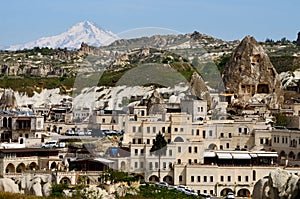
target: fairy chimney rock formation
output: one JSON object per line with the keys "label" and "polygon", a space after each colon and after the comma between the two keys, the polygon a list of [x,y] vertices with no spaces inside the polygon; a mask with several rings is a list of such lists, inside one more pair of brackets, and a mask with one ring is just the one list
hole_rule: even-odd
{"label": "fairy chimney rock formation", "polygon": [[283,96],[281,88],[281,83],[279,77],[268,56],[264,50],[254,38],[250,36],[246,36],[241,42],[234,52],[224,69],[223,76],[223,80],[227,91],[234,94],[235,98],[232,103],[233,106],[246,107],[250,105],[265,105],[269,108],[276,109],[280,108],[283,101]]}
{"label": "fairy chimney rock formation", "polygon": [[0,99],[0,110],[10,111],[12,110],[16,110],[17,108],[17,103],[16,98],[14,94],[14,91],[10,89],[6,90],[5,89]]}

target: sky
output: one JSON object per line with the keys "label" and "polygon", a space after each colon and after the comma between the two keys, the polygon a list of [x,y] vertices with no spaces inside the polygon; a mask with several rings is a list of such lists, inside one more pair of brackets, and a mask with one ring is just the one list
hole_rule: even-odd
{"label": "sky", "polygon": [[0,46],[9,46],[15,44],[20,44],[35,40],[43,37],[56,35],[65,31],[77,23],[86,20],[91,21],[103,28],[111,31],[116,34],[136,28],[151,27],[167,28],[182,33],[191,33],[195,31],[206,34],[225,40],[237,40],[242,38],[247,35],[253,35],[258,41],[263,41],[267,38],[278,40],[285,37],[291,40],[296,40],[297,34],[300,30],[300,0],[294,0],[283,1],[275,0],[165,0],[8,0],[0,0]]}

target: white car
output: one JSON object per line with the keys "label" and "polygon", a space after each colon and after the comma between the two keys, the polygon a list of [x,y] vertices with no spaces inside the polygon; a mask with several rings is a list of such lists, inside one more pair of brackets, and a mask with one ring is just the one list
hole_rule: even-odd
{"label": "white car", "polygon": [[198,196],[198,195],[194,190],[190,188],[186,188],[184,191],[185,194],[189,195],[193,195]]}
{"label": "white car", "polygon": [[226,195],[225,199],[235,199],[234,194],[235,193],[230,192]]}
{"label": "white car", "polygon": [[168,188],[169,186],[167,182],[156,182],[155,185],[162,187]]}
{"label": "white car", "polygon": [[58,142],[59,141],[50,141],[43,143],[41,147],[44,148],[58,148],[59,147]]}
{"label": "white car", "polygon": [[203,193],[201,194],[199,194],[202,198],[207,199],[211,199],[211,196],[209,194]]}
{"label": "white car", "polygon": [[185,193],[185,190],[189,188],[186,186],[180,185],[175,187],[174,187],[177,191],[181,191],[181,192]]}

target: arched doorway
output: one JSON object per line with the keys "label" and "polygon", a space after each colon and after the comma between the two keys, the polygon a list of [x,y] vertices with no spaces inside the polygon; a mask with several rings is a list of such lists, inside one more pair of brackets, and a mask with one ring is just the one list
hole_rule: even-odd
{"label": "arched doorway", "polygon": [[71,184],[71,180],[67,177],[63,177],[60,181],[61,184],[69,184],[67,185]]}
{"label": "arched doorway", "polygon": [[57,162],[52,162],[50,166],[50,170],[55,169],[56,169],[57,164],[55,163]]}
{"label": "arched doorway", "polygon": [[173,183],[173,177],[168,175],[164,177],[163,180],[164,182],[168,182],[167,183],[172,185]]}
{"label": "arched doorway", "polygon": [[145,183],[145,179],[143,175],[139,174],[135,177],[139,180],[139,181],[143,183],[144,181]]}
{"label": "arched doorway", "polygon": [[281,151],[279,155],[279,159],[282,159],[280,160],[285,159],[286,159],[286,153],[283,151]]}
{"label": "arched doorway", "polygon": [[217,145],[213,143],[209,145],[208,148],[208,149],[213,150],[217,150]]}
{"label": "arched doorway", "polygon": [[15,166],[11,163],[9,163],[6,168],[5,171],[7,173],[15,173]]}
{"label": "arched doorway", "polygon": [[17,166],[16,171],[18,173],[23,173],[24,172],[26,168],[24,163],[21,163]]}
{"label": "arched doorway", "polygon": [[248,189],[242,188],[244,189],[240,189],[237,193],[237,196],[240,197],[248,197],[250,195],[250,191]]}
{"label": "arched doorway", "polygon": [[221,196],[226,196],[229,192],[233,192],[232,189],[228,188],[224,188],[220,193]]}
{"label": "arched doorway", "polygon": [[122,161],[121,164],[121,171],[125,171],[126,169],[126,165],[125,161]]}
{"label": "arched doorway", "polygon": [[288,153],[288,158],[294,160],[295,159],[295,155],[294,152],[290,151],[289,155]]}
{"label": "arched doorway", "polygon": [[154,175],[153,175],[149,177],[149,182],[159,182],[159,180],[158,176]]}
{"label": "arched doorway", "polygon": [[37,163],[33,162],[32,161],[29,165],[29,169],[32,170],[38,170],[38,166]]}
{"label": "arched doorway", "polygon": [[8,127],[7,122],[7,118],[5,116],[3,119],[3,127],[6,128]]}

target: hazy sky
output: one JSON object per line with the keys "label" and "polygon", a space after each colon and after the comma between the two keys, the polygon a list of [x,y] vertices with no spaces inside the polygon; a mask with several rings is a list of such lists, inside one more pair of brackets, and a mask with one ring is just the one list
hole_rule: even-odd
{"label": "hazy sky", "polygon": [[118,33],[135,28],[150,27],[157,27],[166,28],[185,33],[189,33],[195,30],[219,38],[226,40],[242,39],[245,35],[252,35],[262,42],[267,38],[271,38],[275,40],[285,37],[291,40],[295,40],[298,31],[300,31],[300,14],[299,10],[300,4],[300,0],[289,0],[285,1],[273,0],[184,0],[86,0],[0,0],[1,4],[0,19],[0,45],[6,45],[19,44],[34,40],[44,36],[50,36],[59,34],[65,31],[73,25],[81,21],[88,20],[94,22],[100,26],[113,32]]}

